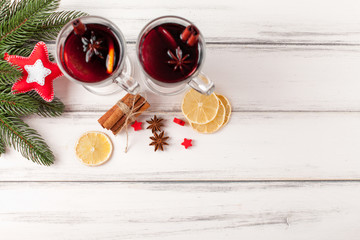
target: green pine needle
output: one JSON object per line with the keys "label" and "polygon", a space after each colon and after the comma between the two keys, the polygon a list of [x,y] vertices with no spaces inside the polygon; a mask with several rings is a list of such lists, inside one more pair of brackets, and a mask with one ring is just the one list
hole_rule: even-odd
{"label": "green pine needle", "polygon": [[12,66],[7,62],[5,60],[1,60],[0,58],[0,84],[5,85],[13,84],[21,75],[21,71],[17,69],[18,68]]}
{"label": "green pine needle", "polygon": [[40,97],[35,91],[24,93],[12,94],[10,86],[6,87],[0,85],[0,113],[7,114],[13,116],[25,116],[33,114],[37,114],[44,117],[55,117],[59,116],[63,113],[65,105],[59,100],[56,96],[52,102],[47,102]]}
{"label": "green pine needle", "polygon": [[37,112],[39,107],[37,101],[29,96],[24,94],[15,95],[11,93],[11,91],[10,87],[4,87],[0,86],[1,91],[0,92],[0,113],[15,116],[24,116],[32,114]]}
{"label": "green pine needle", "polygon": [[11,5],[11,1],[9,0],[0,0],[0,22],[1,22],[6,18],[9,13],[9,9]]}
{"label": "green pine needle", "polygon": [[1,155],[1,154],[5,153],[5,145],[4,140],[3,142],[1,135],[0,138],[0,157]]}
{"label": "green pine needle", "polygon": [[9,46],[22,46],[31,39],[34,34],[38,30],[37,26],[41,25],[51,15],[51,11],[57,10],[60,0],[24,0],[22,1],[14,1],[11,6],[8,14],[0,24],[0,52],[3,54],[9,51]]}
{"label": "green pine needle", "polygon": [[88,15],[84,13],[77,11],[58,11],[60,12],[55,12],[50,15],[45,21],[38,25],[38,29],[32,38],[37,39],[42,39],[43,41],[47,41],[56,39],[58,33],[65,24],[74,19],[83,16]]}
{"label": "green pine needle", "polygon": [[[55,40],[60,29],[68,22],[86,14],[78,11],[66,11],[54,12],[59,6],[60,0],[0,0],[0,154],[5,153],[5,146],[11,146],[20,151],[23,156],[39,164],[48,165],[52,164],[55,157],[45,142],[36,131],[23,122],[19,117],[34,114],[45,117],[54,117],[59,116],[63,113],[65,105],[58,98],[54,98],[53,102],[47,102],[40,97],[35,91],[17,94],[12,94],[11,87],[15,81],[21,77],[21,70],[2,59],[5,53],[29,57],[37,41],[46,41]],[[54,58],[50,54],[50,59]]]}
{"label": "green pine needle", "polygon": [[15,149],[19,151],[24,157],[36,163],[49,166],[54,162],[54,156],[52,152],[47,144],[35,130],[31,128],[18,117],[9,116],[0,114],[0,135],[2,136],[2,140],[7,146],[11,146]]}
{"label": "green pine needle", "polygon": [[30,55],[32,52],[36,43],[27,43],[20,46],[9,46],[5,49],[7,50],[1,53],[4,53],[6,52],[11,55],[15,55],[27,57],[30,56]]}
{"label": "green pine needle", "polygon": [[59,98],[55,97],[54,98],[52,102],[48,102],[41,98],[42,97],[35,92],[36,91],[32,91],[25,94],[29,96],[33,99],[37,101],[38,107],[38,111],[35,113],[39,115],[39,116],[48,117],[57,117],[61,115],[64,112],[65,106],[61,101]]}

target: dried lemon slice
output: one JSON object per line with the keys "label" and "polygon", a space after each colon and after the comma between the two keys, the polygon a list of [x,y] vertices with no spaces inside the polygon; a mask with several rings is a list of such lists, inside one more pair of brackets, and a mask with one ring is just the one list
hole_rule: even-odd
{"label": "dried lemon slice", "polygon": [[225,108],[225,120],[223,124],[224,127],[228,122],[230,118],[231,112],[232,111],[231,106],[229,101],[226,97],[222,95],[216,94],[216,95],[223,104],[224,104]]}
{"label": "dried lemon slice", "polygon": [[216,117],[219,107],[220,101],[214,93],[208,96],[199,93],[191,88],[185,95],[182,102],[182,111],[184,115],[190,122],[198,124],[205,124],[211,122]]}
{"label": "dried lemon slice", "polygon": [[76,155],[83,164],[90,166],[97,166],[102,164],[106,162],[110,158],[112,151],[112,145],[111,141],[108,136],[103,133],[95,131],[91,131],[83,134],[79,139],[75,147]]}
{"label": "dried lemon slice", "polygon": [[220,129],[222,127],[225,120],[225,107],[223,103],[219,100],[219,104],[220,103],[218,112],[216,116],[211,122],[204,124],[200,124],[190,123],[192,127],[192,128],[201,133],[213,133]]}

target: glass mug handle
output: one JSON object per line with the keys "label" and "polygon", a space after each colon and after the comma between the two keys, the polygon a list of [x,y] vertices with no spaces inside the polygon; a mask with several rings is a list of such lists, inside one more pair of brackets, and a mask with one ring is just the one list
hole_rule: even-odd
{"label": "glass mug handle", "polygon": [[114,78],[113,81],[115,83],[120,87],[126,91],[131,94],[137,94],[140,90],[140,86],[138,82],[131,76],[133,75],[132,73],[133,71],[130,60],[128,57],[126,57],[125,62],[125,69],[127,70],[123,70],[120,75]]}
{"label": "glass mug handle", "polygon": [[205,95],[209,95],[213,93],[215,88],[214,82],[211,81],[205,74],[201,73],[199,73],[197,77],[192,78],[188,84],[191,87],[200,93]]}
{"label": "glass mug handle", "polygon": [[138,93],[139,93],[140,87],[139,83],[132,77],[121,73],[120,76],[117,77],[113,80],[116,84],[129,93],[134,95]]}

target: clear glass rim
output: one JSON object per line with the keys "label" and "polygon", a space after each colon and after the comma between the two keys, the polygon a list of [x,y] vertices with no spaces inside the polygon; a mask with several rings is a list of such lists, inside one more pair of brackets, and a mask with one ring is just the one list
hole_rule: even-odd
{"label": "clear glass rim", "polygon": [[[114,78],[120,75],[123,69],[126,55],[127,53],[126,45],[126,41],[124,36],[119,28],[111,21],[103,17],[91,15],[92,16],[83,16],[72,20],[67,23],[60,31],[57,37],[56,42],[56,48],[55,59],[61,71],[65,76],[68,79],[75,82],[83,85],[94,86],[104,85],[111,84]],[[121,62],[120,60],[115,71],[107,78],[97,82],[90,83],[81,81],[75,78],[69,74],[67,72],[63,66],[60,59],[60,45],[65,44],[61,42],[64,34],[71,29],[72,31],[72,22],[77,19],[80,19],[86,23],[101,24],[111,28],[116,36],[119,42],[120,52],[120,56]]]}
{"label": "clear glass rim", "polygon": [[[144,69],[141,62],[140,55],[140,46],[142,37],[155,27],[161,24],[175,21],[177,24],[179,21],[187,23],[187,25],[181,24],[185,26],[190,25],[195,25],[190,21],[182,17],[177,16],[173,15],[166,15],[154,19],[149,22],[143,27],[138,36],[136,44],[136,58],[139,65],[143,74],[148,78],[155,84],[160,81],[150,76]],[[205,54],[206,44],[203,36],[200,31],[199,41],[200,45],[200,55],[199,59],[198,66],[195,72],[187,78],[181,81],[176,84],[170,83],[169,84],[165,83],[160,86],[162,87],[166,87],[170,88],[176,85],[180,85],[189,82],[193,78],[197,76],[201,71],[205,58]],[[173,19],[173,21],[170,20]]]}

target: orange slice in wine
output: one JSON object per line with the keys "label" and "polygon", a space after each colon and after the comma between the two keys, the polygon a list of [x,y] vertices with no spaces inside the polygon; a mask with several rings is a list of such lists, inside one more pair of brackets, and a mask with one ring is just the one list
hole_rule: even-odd
{"label": "orange slice in wine", "polygon": [[178,45],[175,40],[173,36],[164,28],[160,26],[158,27],[158,31],[166,40],[167,38],[167,42],[172,46],[172,48],[176,49]]}
{"label": "orange slice in wine", "polygon": [[115,55],[114,44],[112,40],[109,40],[109,49],[106,61],[107,73],[110,74],[113,72],[115,57]]}

